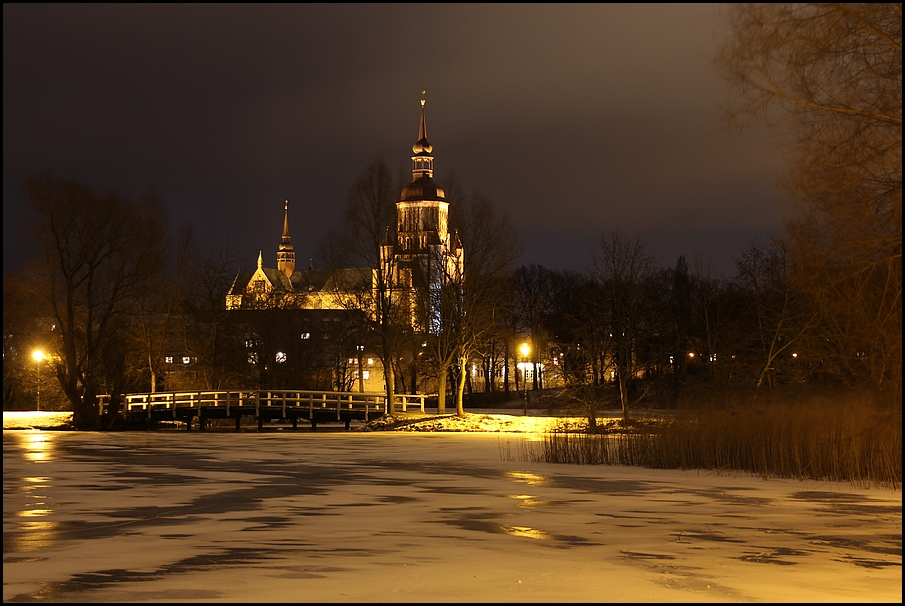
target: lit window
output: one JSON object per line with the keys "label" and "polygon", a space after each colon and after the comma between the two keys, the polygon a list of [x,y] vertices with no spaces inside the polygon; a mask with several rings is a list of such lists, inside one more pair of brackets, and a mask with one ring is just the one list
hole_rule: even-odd
{"label": "lit window", "polygon": [[186,356],[185,356],[183,357],[182,358],[182,362],[185,366],[186,365],[190,364],[191,360],[190,357]]}
{"label": "lit window", "polygon": [[364,380],[368,380],[370,377],[370,373],[368,370],[364,370],[366,371],[363,371],[363,378]]}
{"label": "lit window", "polygon": [[166,356],[165,358],[165,362],[168,364],[172,364],[174,361],[174,357],[172,356]]}
{"label": "lit window", "polygon": [[364,351],[364,345],[357,345],[356,348],[359,351]]}
{"label": "lit window", "polygon": [[258,360],[258,354],[255,352],[253,352],[248,354],[248,358],[247,359],[249,364],[257,364]]}
{"label": "lit window", "polygon": [[347,364],[356,364],[358,363],[358,359],[356,358],[348,358],[347,362],[349,363]]}
{"label": "lit window", "polygon": [[367,360],[367,364],[369,365],[373,365],[374,363],[374,359],[372,358],[368,358]]}
{"label": "lit window", "polygon": [[276,352],[275,357],[275,361],[278,363],[285,363],[287,360],[287,354],[284,352]]}
{"label": "lit window", "polygon": [[310,339],[310,332],[303,332],[305,333],[301,333],[301,339],[305,340]]}

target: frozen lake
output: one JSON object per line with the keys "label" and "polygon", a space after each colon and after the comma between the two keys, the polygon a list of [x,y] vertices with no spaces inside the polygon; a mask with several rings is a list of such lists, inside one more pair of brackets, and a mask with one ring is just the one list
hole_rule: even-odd
{"label": "frozen lake", "polygon": [[435,601],[902,601],[902,492],[843,485],[636,468],[552,465],[513,460],[531,436],[507,434],[141,432],[112,433],[18,430],[3,433],[3,601]]}

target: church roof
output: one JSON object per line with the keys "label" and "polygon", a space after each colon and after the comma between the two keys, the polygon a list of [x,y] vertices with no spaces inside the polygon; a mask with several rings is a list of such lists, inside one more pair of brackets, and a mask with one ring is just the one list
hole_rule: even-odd
{"label": "church roof", "polygon": [[[333,270],[321,269],[296,270],[290,278],[278,269],[262,267],[262,270],[276,292],[289,293],[309,293],[313,292],[336,293],[345,293],[371,288],[371,269],[365,268],[345,268]],[[255,272],[239,272],[233,282],[227,294],[234,295],[241,295],[246,293],[250,282]]]}
{"label": "church roof", "polygon": [[425,175],[417,179],[403,189],[401,195],[401,201],[411,201],[432,200],[445,201],[445,191],[441,188],[435,185],[432,179]]}
{"label": "church roof", "polygon": [[311,269],[294,272],[291,279],[293,290],[297,292],[350,292],[370,288],[372,271],[368,268],[343,268],[339,269]]}

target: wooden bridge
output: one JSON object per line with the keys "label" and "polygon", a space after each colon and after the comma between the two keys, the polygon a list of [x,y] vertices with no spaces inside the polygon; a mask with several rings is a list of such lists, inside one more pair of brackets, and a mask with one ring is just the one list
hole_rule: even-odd
{"label": "wooden bridge", "polygon": [[[340,392],[281,390],[193,391],[128,394],[123,397],[121,415],[128,421],[143,423],[153,426],[160,421],[182,421],[190,431],[194,417],[198,416],[200,429],[204,430],[209,419],[234,419],[238,431],[243,416],[256,417],[259,430],[267,420],[288,420],[296,429],[299,419],[307,420],[313,429],[320,423],[344,423],[348,430],[352,420],[369,420],[390,412],[406,412],[411,409],[425,410],[425,400],[429,395],[395,394],[392,407],[387,407],[386,394],[381,392]],[[109,413],[110,395],[103,395],[99,397],[101,415]]]}

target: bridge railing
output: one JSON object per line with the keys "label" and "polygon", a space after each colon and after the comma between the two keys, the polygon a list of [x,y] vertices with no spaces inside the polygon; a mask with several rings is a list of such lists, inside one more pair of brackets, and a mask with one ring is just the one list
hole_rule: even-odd
{"label": "bridge railing", "polygon": [[[197,408],[200,414],[202,408],[225,408],[227,416],[231,407],[239,407],[246,411],[248,407],[254,407],[256,416],[262,407],[271,409],[279,407],[285,415],[287,409],[308,408],[310,416],[315,411],[336,411],[338,416],[344,410],[357,410],[372,413],[387,413],[386,396],[383,392],[348,392],[289,390],[230,390],[226,391],[178,391],[132,394],[124,395],[123,411],[128,413],[172,410],[175,418],[177,409]],[[422,394],[395,394],[391,412],[405,412],[414,407],[425,413],[425,399],[431,396]],[[106,413],[110,403],[110,395],[102,395],[98,397],[101,414]]]}

